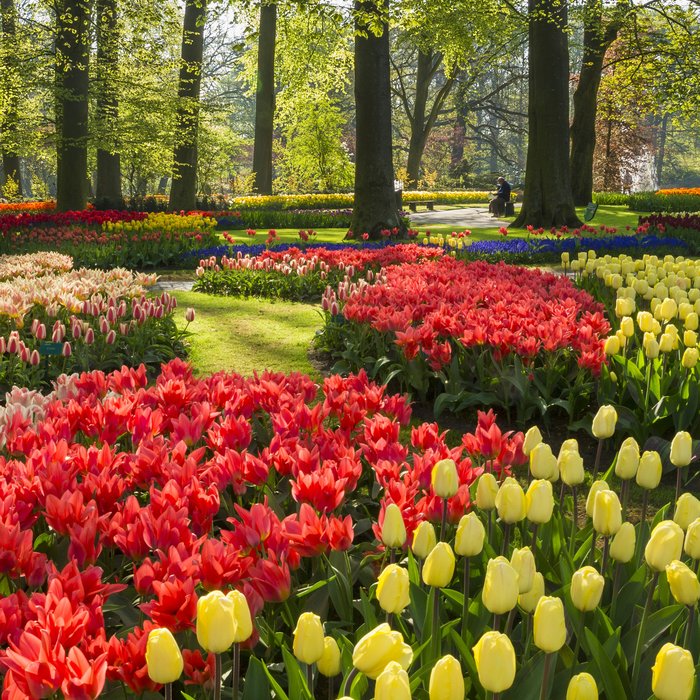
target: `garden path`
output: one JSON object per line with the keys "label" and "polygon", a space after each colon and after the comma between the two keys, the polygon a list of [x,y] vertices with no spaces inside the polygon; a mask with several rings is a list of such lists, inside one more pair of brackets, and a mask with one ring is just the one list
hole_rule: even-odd
{"label": "garden path", "polygon": [[504,219],[492,218],[487,207],[470,207],[458,209],[431,211],[423,211],[416,213],[411,213],[410,217],[411,225],[420,227],[440,225],[453,225],[457,228],[464,229],[491,228],[509,225],[510,221]]}

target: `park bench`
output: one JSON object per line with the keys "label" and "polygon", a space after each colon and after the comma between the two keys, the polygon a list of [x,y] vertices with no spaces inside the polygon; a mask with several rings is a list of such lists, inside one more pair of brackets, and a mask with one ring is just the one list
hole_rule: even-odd
{"label": "park bench", "polygon": [[434,200],[429,200],[425,201],[417,201],[409,202],[409,208],[412,212],[416,212],[418,206],[425,206],[428,210],[433,211],[434,209]]}

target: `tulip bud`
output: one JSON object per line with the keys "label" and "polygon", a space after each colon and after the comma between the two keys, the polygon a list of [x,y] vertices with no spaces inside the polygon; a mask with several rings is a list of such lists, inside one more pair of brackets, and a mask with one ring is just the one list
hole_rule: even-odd
{"label": "tulip bud", "polygon": [[670,459],[673,465],[677,467],[684,467],[690,464],[693,456],[692,439],[691,435],[685,431],[681,431],[676,434],[672,440],[670,454]]}
{"label": "tulip bud", "polygon": [[473,511],[461,517],[457,529],[455,541],[455,551],[458,556],[469,557],[478,555],[482,552],[485,538],[485,529],[482,523]]}
{"label": "tulip bud", "polygon": [[539,479],[531,482],[526,493],[526,501],[527,517],[532,523],[543,524],[549,522],[552,516],[554,506],[553,491],[551,482],[545,479]]}
{"label": "tulip bud", "polygon": [[667,353],[671,352],[673,349],[674,340],[672,336],[667,333],[663,333],[659,340],[659,348],[660,352]]}
{"label": "tulip bud", "polygon": [[525,495],[519,483],[511,477],[507,477],[501,485],[496,496],[495,502],[499,517],[506,523],[512,524],[521,520],[526,516],[526,502]]}
{"label": "tulip bud", "polygon": [[677,315],[678,307],[676,301],[670,298],[665,298],[662,302],[660,306],[660,315],[663,320],[668,321],[672,319]]}
{"label": "tulip bud", "polygon": [[690,330],[684,330],[683,341],[684,345],[688,348],[695,348],[697,345],[697,332]]}
{"label": "tulip bud", "polygon": [[536,571],[536,567],[533,553],[529,547],[522,548],[513,550],[510,561],[511,565],[515,570],[518,576],[518,587],[519,595],[526,593],[532,588]]}
{"label": "tulip bud", "polygon": [[567,688],[566,700],[598,700],[599,693],[595,679],[588,673],[583,672],[572,677]]}
{"label": "tulip bud", "polygon": [[645,547],[645,561],[651,569],[658,572],[663,571],[670,562],[676,559],[680,559],[684,540],[684,535],[682,529],[674,521],[666,520],[658,523],[651,532],[650,538]]}
{"label": "tulip bud", "polygon": [[628,522],[624,522],[613,538],[610,545],[610,555],[613,560],[622,563],[628,563],[634,555],[636,542],[636,533],[633,525]]}
{"label": "tulip bud", "polygon": [[39,365],[41,360],[40,361],[40,356],[38,350],[35,349],[31,351],[29,358],[29,363],[30,365],[35,367]]}
{"label": "tulip bud", "polygon": [[569,486],[575,486],[584,482],[584,469],[583,460],[578,451],[569,450],[565,450],[560,453],[558,462],[562,481]]}
{"label": "tulip bud", "polygon": [[620,340],[616,335],[612,335],[607,338],[604,344],[604,353],[609,356],[618,354],[620,350]]}
{"label": "tulip bud", "polygon": [[496,500],[499,489],[495,476],[490,472],[484,472],[479,478],[477,483],[476,500],[477,507],[482,510],[493,510],[496,506]]}
{"label": "tulip bud", "polygon": [[411,700],[410,684],[408,675],[399,662],[391,661],[387,665],[377,678],[375,687],[374,700]]}
{"label": "tulip bud", "polygon": [[651,338],[645,345],[645,356],[649,359],[655,359],[659,356],[660,348],[659,342],[655,338]]}
{"label": "tulip bud", "polygon": [[639,464],[640,458],[639,445],[633,437],[628,437],[623,442],[619,450],[615,466],[615,474],[622,479],[631,479],[635,477]]}
{"label": "tulip bud", "polygon": [[429,521],[422,521],[415,529],[413,535],[412,551],[417,558],[425,559],[435,546],[437,541],[434,527]]}
{"label": "tulip bud", "polygon": [[538,426],[531,426],[525,434],[522,449],[523,453],[527,456],[529,456],[534,447],[542,442],[543,438]]}
{"label": "tulip bud", "polygon": [[691,523],[700,517],[700,501],[696,497],[689,493],[683,493],[678,498],[673,519],[683,530],[686,530]]}
{"label": "tulip bud", "polygon": [[629,316],[625,316],[620,321],[620,329],[626,338],[632,337],[634,334],[634,324],[633,319]]}
{"label": "tulip bud", "polygon": [[533,477],[537,479],[549,479],[557,469],[557,461],[552,452],[551,448],[547,443],[541,442],[534,447],[530,453],[530,471]]}
{"label": "tulip bud", "polygon": [[518,603],[525,612],[532,614],[536,608],[540,598],[544,595],[545,590],[544,583],[544,578],[541,572],[536,572],[534,576],[532,587],[525,593],[519,595],[518,599]]}
{"label": "tulip bud", "polygon": [[449,544],[445,542],[439,542],[429,554],[425,561],[423,566],[422,577],[425,584],[431,586],[438,588],[443,588],[448,586],[453,577],[455,566],[455,556]]}
{"label": "tulip bud", "polygon": [[700,517],[688,525],[686,532],[684,544],[684,550],[687,555],[696,560],[700,559]]}
{"label": "tulip bud", "polygon": [[598,492],[604,490],[609,490],[609,486],[605,480],[596,480],[591,486],[586,502],[586,512],[589,518],[593,516],[594,504]]}
{"label": "tulip bud", "polygon": [[636,321],[637,319],[637,324],[643,333],[651,332],[653,327],[653,317],[651,313],[645,311],[641,311],[637,313]]}
{"label": "tulip bud", "polygon": [[621,505],[618,496],[614,491],[608,490],[601,490],[596,494],[593,509],[593,526],[596,532],[606,537],[614,535],[619,529],[622,523],[621,514]]}
{"label": "tulip bud", "polygon": [[327,677],[333,677],[339,674],[341,670],[341,655],[339,647],[337,643],[333,637],[327,636],[324,639],[324,649],[321,657],[317,662],[317,668],[320,674]]}
{"label": "tulip bud", "polygon": [[600,407],[593,420],[592,427],[592,431],[594,436],[599,439],[605,439],[611,437],[614,433],[617,420],[617,413],[614,407],[609,405],[605,405]]}
{"label": "tulip bud", "polygon": [[494,693],[500,693],[508,689],[512,686],[515,677],[516,665],[515,651],[511,642],[507,635],[494,631],[489,631],[484,634],[473,648],[473,653],[480,683],[485,690]]}
{"label": "tulip bud", "polygon": [[182,655],[175,639],[169,629],[161,628],[156,628],[149,631],[145,655],[148,675],[154,683],[165,684],[172,683],[179,679],[182,673],[184,665]]}
{"label": "tulip bud", "polygon": [[72,354],[72,350],[70,342],[65,342],[63,345],[62,351],[62,355],[65,357],[70,357]]}
{"label": "tulip bud", "polygon": [[304,612],[299,616],[293,638],[293,652],[295,657],[302,663],[311,664],[315,663],[322,657],[325,645],[323,628],[321,620],[319,616],[310,612]]}
{"label": "tulip bud", "polygon": [[652,691],[658,700],[690,700],[695,682],[695,669],[694,662],[691,652],[668,642],[662,646],[657,655],[652,671]]}
{"label": "tulip bud", "polygon": [[696,574],[684,563],[678,560],[674,560],[666,566],[666,573],[670,590],[674,598],[679,604],[687,606],[694,606],[700,598],[700,582]]}
{"label": "tulip bud", "polygon": [[450,498],[456,494],[459,488],[459,478],[454,460],[450,459],[443,459],[436,463],[432,470],[431,481],[434,493],[441,498]]}
{"label": "tulip bud", "polygon": [[195,319],[195,309],[191,307],[190,307],[186,309],[185,315],[185,319],[187,323],[192,323]]}
{"label": "tulip bud", "polygon": [[636,481],[639,486],[648,490],[652,490],[656,488],[660,482],[662,475],[662,464],[660,456],[657,451],[645,451],[641,456],[636,476]]}
{"label": "tulip bud", "polygon": [[233,602],[220,591],[215,590],[199,598],[197,605],[196,634],[200,646],[207,651],[217,654],[223,653],[233,645],[234,631]]}
{"label": "tulip bud", "polygon": [[438,660],[431,672],[429,684],[429,700],[464,700],[465,694],[465,688],[461,665],[457,659],[451,655],[447,655]]}
{"label": "tulip bud", "polygon": [[517,603],[519,594],[518,573],[505,557],[500,556],[488,561],[482,592],[482,601],[487,610],[493,614],[503,614],[513,609]]}
{"label": "tulip bud", "polygon": [[234,634],[233,643],[240,643],[248,640],[251,636],[253,632],[253,628],[250,609],[246,597],[241,591],[233,590],[228,593],[227,597],[233,605],[234,629]]}
{"label": "tulip bud", "polygon": [[681,362],[683,367],[687,369],[691,369],[695,367],[700,357],[700,353],[696,347],[687,347],[684,352],[682,356]]}
{"label": "tulip bud", "polygon": [[368,633],[358,641],[354,648],[352,657],[353,665],[359,671],[371,679],[376,679],[391,661],[395,661],[401,664],[402,668],[407,669],[413,658],[412,648],[404,642],[402,634],[397,631],[392,631],[388,623],[382,623]]}
{"label": "tulip bud", "polygon": [[395,564],[389,564],[379,575],[376,593],[380,606],[385,612],[390,613],[399,614],[410,604],[410,596],[409,592],[410,584],[409,578],[407,570]]}
{"label": "tulip bud", "polygon": [[566,641],[566,628],[563,603],[561,599],[549,596],[543,596],[538,603],[534,615],[533,637],[535,645],[546,653],[553,653],[559,651]]}
{"label": "tulip bud", "polygon": [[583,612],[589,612],[595,609],[599,605],[603,592],[605,584],[605,579],[591,566],[585,566],[573,573],[571,583],[570,594],[574,607]]}
{"label": "tulip bud", "polygon": [[382,542],[387,547],[402,547],[406,540],[407,536],[402,514],[400,509],[396,504],[392,503],[385,508],[384,518],[381,529]]}

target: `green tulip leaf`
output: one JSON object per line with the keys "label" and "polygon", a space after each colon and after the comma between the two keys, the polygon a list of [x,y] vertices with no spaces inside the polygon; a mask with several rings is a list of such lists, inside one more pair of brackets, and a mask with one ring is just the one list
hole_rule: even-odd
{"label": "green tulip leaf", "polygon": [[633,696],[628,692],[619,674],[613,665],[604,649],[595,635],[590,629],[586,629],[585,634],[588,647],[605,693],[608,698],[629,698]]}

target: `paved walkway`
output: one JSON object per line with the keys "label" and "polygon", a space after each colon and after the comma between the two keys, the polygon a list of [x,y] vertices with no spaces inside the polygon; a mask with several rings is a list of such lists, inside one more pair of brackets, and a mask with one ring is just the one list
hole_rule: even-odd
{"label": "paved walkway", "polygon": [[487,207],[470,207],[467,208],[437,211],[421,211],[410,214],[410,221],[412,226],[425,227],[440,225],[453,225],[459,229],[474,229],[507,226],[511,221],[491,217]]}
{"label": "paved walkway", "polygon": [[180,291],[191,291],[195,280],[159,280],[152,288],[153,291],[160,292],[165,291],[169,292]]}

